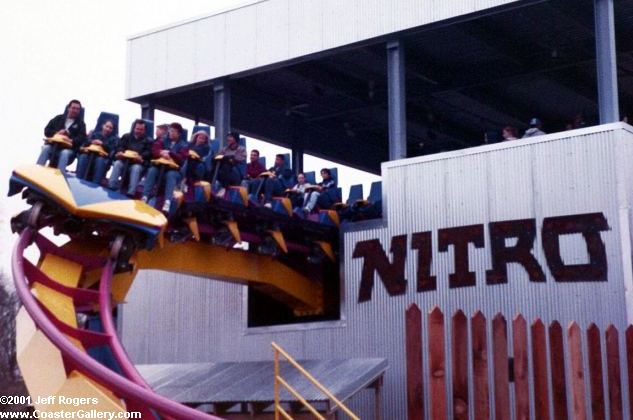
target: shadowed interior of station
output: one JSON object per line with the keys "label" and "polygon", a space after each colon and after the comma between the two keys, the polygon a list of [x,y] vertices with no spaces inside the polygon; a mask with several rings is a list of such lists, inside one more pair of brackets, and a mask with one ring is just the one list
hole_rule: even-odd
{"label": "shadowed interior of station", "polygon": [[[532,117],[541,118],[545,132],[561,131],[577,114],[582,114],[587,125],[599,124],[596,61],[596,46],[593,1],[554,0],[541,2],[520,2],[425,26],[306,57],[290,62],[231,76],[231,125],[245,134],[288,147],[300,147],[307,153],[376,173],[380,171],[380,162],[389,160],[387,53],[385,43],[398,37],[405,47],[407,156],[416,156],[469,147],[500,140],[496,133],[505,125],[514,125],[522,132]],[[633,113],[633,5],[633,0],[619,0],[614,5],[620,111],[622,116]],[[214,121],[213,85],[210,81],[131,100],[141,103],[150,101],[156,108],[210,124]]]}

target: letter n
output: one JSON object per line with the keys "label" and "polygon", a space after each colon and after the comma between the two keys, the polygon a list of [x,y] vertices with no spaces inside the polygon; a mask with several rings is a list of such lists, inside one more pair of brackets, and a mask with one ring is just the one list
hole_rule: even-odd
{"label": "letter n", "polygon": [[363,258],[362,276],[360,284],[358,302],[363,302],[371,300],[374,283],[374,273],[377,273],[390,296],[400,295],[406,293],[407,282],[404,275],[407,250],[407,235],[392,237],[390,251],[393,256],[393,261],[390,262],[379,240],[375,239],[360,242],[356,244],[353,254],[353,258]]}

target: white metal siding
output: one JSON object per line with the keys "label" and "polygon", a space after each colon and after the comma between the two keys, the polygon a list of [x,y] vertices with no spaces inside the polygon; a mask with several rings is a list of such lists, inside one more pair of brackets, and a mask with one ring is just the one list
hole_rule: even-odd
{"label": "white metal siding", "polygon": [[383,0],[269,0],[254,2],[236,9],[159,29],[135,36],[128,40],[128,84],[125,95],[130,98],[220,77],[280,62],[450,18],[510,3],[517,0],[461,0],[457,1]]}
{"label": "white metal siding", "polygon": [[[270,342],[275,340],[299,358],[385,357],[390,365],[385,377],[383,418],[406,419],[404,328],[404,310],[415,301],[424,312],[439,304],[447,317],[460,308],[469,316],[480,308],[489,319],[497,312],[503,312],[509,323],[516,313],[522,312],[530,324],[537,316],[547,322],[557,318],[563,326],[575,319],[584,328],[593,321],[603,330],[611,322],[620,328],[632,319],[631,290],[630,201],[633,190],[633,128],[619,123],[538,138],[392,162],[383,164],[383,193],[387,206],[386,227],[345,233],[342,248],[345,286],[344,319],[339,324],[323,323],[321,327],[264,332],[246,329],[243,286],[165,273],[141,273],[133,286],[123,313],[123,341],[136,363],[213,361],[271,360]],[[533,252],[547,275],[547,283],[530,283],[524,270],[516,264],[510,264],[508,285],[485,286],[485,270],[491,267],[488,232],[485,228],[486,249],[470,249],[470,268],[477,273],[477,286],[448,290],[448,274],[453,271],[453,252],[437,253],[437,230],[443,228],[524,218],[537,218],[537,236]],[[540,229],[544,217],[583,213],[603,211],[612,230],[600,233],[607,250],[609,282],[604,283],[554,283],[542,253]],[[406,270],[409,287],[405,295],[390,297],[380,281],[376,279],[371,302],[357,303],[362,259],[351,259],[356,242],[378,238],[387,251],[393,236],[407,233],[409,246],[412,232],[433,231],[433,274],[437,276],[437,292],[415,293],[416,255],[409,249]],[[570,235],[561,240],[561,249],[567,263],[586,261],[586,247],[582,238]],[[351,403],[363,418],[372,418],[373,392],[366,391]],[[620,355],[624,354],[624,343],[621,339]],[[447,371],[447,388],[452,374]],[[151,307],[161,309],[150,314]]]}

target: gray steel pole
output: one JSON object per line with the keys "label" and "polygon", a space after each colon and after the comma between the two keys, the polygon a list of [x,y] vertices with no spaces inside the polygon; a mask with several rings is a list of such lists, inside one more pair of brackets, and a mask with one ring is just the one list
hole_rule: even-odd
{"label": "gray steel pole", "polygon": [[594,0],[595,20],[596,56],[598,97],[598,101],[600,120],[601,124],[609,123],[619,121],[618,85],[617,84],[617,58],[615,46],[615,32],[613,0]]}
{"label": "gray steel pole", "polygon": [[226,136],[230,130],[230,111],[231,106],[230,85],[228,80],[224,79],[215,82],[213,86],[214,96],[214,118],[215,136],[220,142],[220,146],[224,148]]}
{"label": "gray steel pole", "polygon": [[[149,101],[148,101],[141,104],[141,118],[144,119],[154,121],[154,116],[155,108],[153,102]],[[153,133],[147,133],[152,137]]]}
{"label": "gray steel pole", "polygon": [[388,103],[389,145],[389,160],[394,160],[406,158],[406,141],[407,136],[406,131],[406,100],[405,77],[405,68],[404,45],[400,40],[387,43]]}
{"label": "gray steel pole", "polygon": [[304,151],[302,146],[295,145],[292,149],[292,171],[296,174],[303,172]]}

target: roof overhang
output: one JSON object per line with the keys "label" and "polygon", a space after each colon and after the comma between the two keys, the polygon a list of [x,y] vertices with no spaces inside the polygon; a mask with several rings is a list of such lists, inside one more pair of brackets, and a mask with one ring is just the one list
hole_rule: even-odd
{"label": "roof overhang", "polygon": [[457,17],[473,14],[512,3],[526,3],[513,0],[462,0],[456,1],[434,0],[347,0],[343,1],[301,0],[266,0],[249,2],[237,8],[164,27],[131,37],[128,41],[128,63],[126,97],[131,99],[232,75],[248,72],[312,55]]}
{"label": "roof overhang", "polygon": [[[146,58],[146,88],[134,87],[133,102],[150,102],[156,108],[205,123],[214,122],[214,77],[228,76],[231,93],[231,129],[289,148],[295,146],[307,153],[376,173],[388,158],[387,41],[400,39],[405,47],[407,131],[407,156],[414,156],[464,148],[498,140],[500,128],[510,123],[522,131],[533,116],[542,119],[546,132],[563,131],[576,114],[583,114],[588,126],[598,122],[593,0],[564,0],[501,2],[468,2],[470,9],[459,8],[462,1],[400,1],[388,13],[381,9],[392,2],[364,0],[365,9],[355,9],[361,2],[284,2],[288,7],[271,0],[252,4],[223,14],[224,24],[205,26],[215,15],[131,39],[131,63]],[[633,0],[621,0],[614,3],[620,109],[631,113],[633,102]],[[251,29],[273,18],[263,11],[275,3],[280,14],[291,13],[276,23],[287,34],[277,40]],[[254,13],[254,18],[233,18],[232,12],[244,16]],[[222,27],[222,35],[210,36],[211,31]],[[305,10],[305,15],[297,16],[297,3]],[[164,38],[162,43],[149,42],[155,36]],[[387,17],[398,23],[386,24]],[[190,33],[180,39],[177,34]],[[130,69],[129,78],[136,77]]]}

